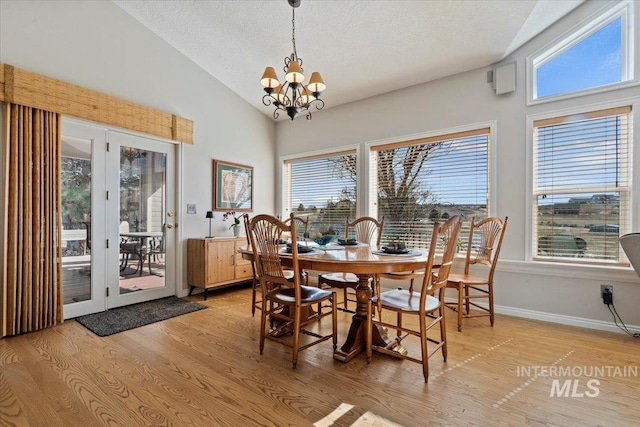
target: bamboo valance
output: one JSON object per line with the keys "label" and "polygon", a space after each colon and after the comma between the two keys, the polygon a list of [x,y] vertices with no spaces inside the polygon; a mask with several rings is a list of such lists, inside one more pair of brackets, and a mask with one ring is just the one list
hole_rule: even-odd
{"label": "bamboo valance", "polygon": [[193,121],[178,116],[163,112],[112,96],[28,71],[6,64],[0,63],[0,101],[7,102],[62,114],[102,124],[115,126],[172,140],[193,144]]}

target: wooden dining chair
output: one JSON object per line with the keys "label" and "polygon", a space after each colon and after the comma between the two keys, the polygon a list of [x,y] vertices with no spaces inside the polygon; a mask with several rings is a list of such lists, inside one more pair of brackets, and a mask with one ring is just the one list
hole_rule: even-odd
{"label": "wooden dining chair", "polygon": [[[345,240],[351,238],[355,238],[357,242],[368,244],[371,249],[378,249],[380,246],[381,237],[384,224],[384,216],[380,221],[371,217],[360,217],[351,222],[347,218],[345,224]],[[319,275],[318,280],[318,287],[325,289],[330,288],[343,289],[343,306],[337,309],[355,314],[355,311],[348,308],[348,301],[357,303],[357,299],[348,299],[349,294],[347,290],[356,288],[358,281],[358,277],[352,273],[329,273]]]}
{"label": "wooden dining chair", "polygon": [[[461,226],[460,216],[455,216],[442,225],[436,222],[434,225],[429,250],[422,277],[422,282],[419,292],[412,288],[392,290],[381,293],[367,301],[366,351],[367,357],[367,364],[371,362],[373,351],[389,354],[422,364],[424,380],[427,383],[429,374],[428,359],[441,348],[445,362],[447,357],[447,347],[444,308],[444,294],[448,278],[453,261],[458,234]],[[396,330],[396,338],[386,345],[379,345],[373,342],[372,335],[374,326]],[[420,357],[411,356],[409,352],[400,352],[394,351],[408,337],[416,337],[420,340],[421,352]],[[449,234],[437,272],[433,270],[438,240],[442,238],[445,234]],[[396,322],[392,323],[383,319],[385,311],[396,312]],[[408,326],[403,321],[407,315],[416,317],[418,327]],[[439,338],[429,337],[428,331],[438,325],[440,330]],[[374,319],[373,312],[373,305],[377,305],[379,317]],[[435,344],[430,347],[429,343]]]}
{"label": "wooden dining chair", "polygon": [[[252,257],[251,261],[252,273],[252,305],[251,309],[252,313],[252,317],[255,316],[256,309],[260,310],[262,307],[262,300],[257,299],[258,291],[261,294],[260,282],[258,277],[256,264],[255,262],[255,258]],[[250,234],[250,218],[248,214],[244,214],[243,219],[246,233],[247,247],[248,251],[252,249],[252,244]]]}
{"label": "wooden dining chair", "polygon": [[[489,316],[491,327],[494,323],[493,279],[496,267],[508,221],[508,216],[503,220],[496,217],[489,217],[477,222],[472,218],[463,274],[451,274],[446,287],[456,289],[457,293],[457,302],[449,302],[445,305],[457,313],[457,323],[458,331],[462,331],[462,318]],[[470,267],[476,264],[484,265],[488,268],[485,274],[470,274]],[[476,303],[477,299],[487,299],[487,305]],[[471,306],[476,309],[472,313]]]}
{"label": "wooden dining chair", "polygon": [[[424,270],[413,270],[415,271],[401,272],[381,273],[376,276],[375,291],[380,292],[380,282],[382,279],[410,281],[410,287],[413,287],[415,281],[421,282],[425,273]],[[444,250],[450,239],[454,239],[456,246],[458,243],[458,238],[459,230],[452,226],[453,223],[462,221],[462,218],[459,214],[451,217],[443,224],[440,238],[437,243],[436,252],[440,252]]]}
{"label": "wooden dining chair", "polygon": [[[337,349],[337,317],[335,293],[317,288],[303,285],[299,265],[295,224],[292,214],[289,226],[271,215],[257,215],[249,221],[248,229],[257,270],[257,279],[261,285],[262,298],[260,340],[260,354],[263,354],[265,340],[271,340],[291,348],[293,368],[298,364],[298,352],[324,341],[331,339],[333,343],[333,351]],[[279,243],[283,233],[291,233],[291,269],[284,269],[281,258],[282,247]],[[332,330],[330,334],[321,334],[322,327],[311,329],[306,326],[317,322],[328,315],[332,317]],[[324,314],[313,312],[312,306],[321,303],[329,303],[331,311]],[[306,339],[301,342],[301,335]]]}
{"label": "wooden dining chair", "polygon": [[294,216],[284,219],[284,223],[288,225],[293,221],[296,227],[296,232],[298,241],[303,240],[301,241],[306,241],[309,237],[309,217],[305,218],[298,216]]}

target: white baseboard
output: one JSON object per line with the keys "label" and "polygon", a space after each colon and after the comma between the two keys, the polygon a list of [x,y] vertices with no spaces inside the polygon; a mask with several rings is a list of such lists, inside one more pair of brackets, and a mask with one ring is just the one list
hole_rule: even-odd
{"label": "white baseboard", "polygon": [[[495,306],[493,310],[497,313],[513,316],[562,324],[612,332],[625,333],[613,322],[605,321],[576,317],[524,309],[502,306]],[[640,326],[632,325],[626,325],[627,329],[632,333],[640,333]]]}
{"label": "white baseboard", "polygon": [[[561,324],[611,332],[624,333],[614,322],[603,321],[563,315],[526,309],[495,305],[494,308],[495,313],[517,317],[543,321]],[[628,330],[632,333],[640,333],[640,326],[632,325],[626,325]],[[455,298],[446,298],[446,302],[456,302]],[[486,306],[485,304],[478,305]]]}

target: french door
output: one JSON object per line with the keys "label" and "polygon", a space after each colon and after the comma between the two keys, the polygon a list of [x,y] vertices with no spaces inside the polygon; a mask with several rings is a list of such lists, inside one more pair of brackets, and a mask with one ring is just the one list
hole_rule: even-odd
{"label": "french door", "polygon": [[159,298],[175,294],[175,167],[175,144],[150,138],[136,136],[65,118],[62,127],[62,247],[64,314],[65,319],[102,311],[111,308]]}
{"label": "french door", "polygon": [[174,295],[175,291],[175,228],[176,222],[175,199],[175,144],[118,132],[110,131],[107,135],[109,145],[107,178],[109,189],[108,218],[107,223],[109,247],[107,275],[109,286],[106,307],[111,308]]}

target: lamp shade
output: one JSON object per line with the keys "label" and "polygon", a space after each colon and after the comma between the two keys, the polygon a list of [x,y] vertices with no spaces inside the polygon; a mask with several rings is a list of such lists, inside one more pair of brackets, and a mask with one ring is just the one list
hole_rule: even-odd
{"label": "lamp shade", "polygon": [[274,67],[266,67],[266,68],[260,81],[263,87],[268,88],[274,88],[280,85]]}
{"label": "lamp shade", "polygon": [[210,219],[213,218],[213,211],[208,211],[207,210],[206,215],[205,217]]}
{"label": "lamp shade", "polygon": [[288,66],[287,71],[285,78],[286,81],[292,83],[302,83],[304,80],[304,75],[300,66],[297,61],[291,61]]}
{"label": "lamp shade", "polygon": [[311,76],[308,88],[312,92],[321,92],[325,90],[326,86],[319,72],[313,72]]}

